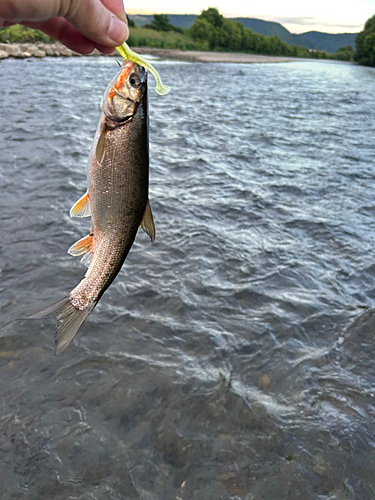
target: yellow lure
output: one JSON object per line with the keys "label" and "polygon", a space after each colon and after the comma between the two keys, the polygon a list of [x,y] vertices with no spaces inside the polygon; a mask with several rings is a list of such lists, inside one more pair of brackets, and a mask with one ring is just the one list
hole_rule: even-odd
{"label": "yellow lure", "polygon": [[141,56],[130,49],[126,42],[116,48],[119,53],[124,59],[129,60],[138,64],[142,66],[148,70],[152,73],[156,80],[156,84],[155,91],[160,95],[165,95],[169,93],[171,89],[169,85],[163,85],[163,84],[159,75],[155,68]]}

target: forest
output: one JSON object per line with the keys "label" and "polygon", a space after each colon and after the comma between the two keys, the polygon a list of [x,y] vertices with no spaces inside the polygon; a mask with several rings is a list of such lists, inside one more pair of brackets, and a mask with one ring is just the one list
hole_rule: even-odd
{"label": "forest", "polygon": [[189,30],[190,36],[197,44],[200,50],[249,52],[258,54],[287,56],[307,58],[350,60],[353,58],[354,50],[351,46],[343,47],[335,54],[329,54],[324,51],[318,51],[295,45],[288,45],[276,36],[272,36],[268,37],[261,34],[255,33],[250,29],[245,27],[240,22],[224,18],[216,8],[209,8],[201,13]]}

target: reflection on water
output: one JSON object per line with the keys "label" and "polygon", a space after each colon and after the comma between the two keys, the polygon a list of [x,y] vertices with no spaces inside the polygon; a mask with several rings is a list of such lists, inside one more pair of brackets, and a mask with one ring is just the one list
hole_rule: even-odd
{"label": "reflection on water", "polygon": [[87,232],[89,221],[69,219],[69,209],[85,190],[85,164],[99,115],[100,97],[117,68],[112,59],[80,59],[1,62],[2,112],[0,118],[1,329],[0,338],[0,474],[1,499],[125,499],[170,500],[245,499],[375,499],[375,312],[374,194],[375,70],[346,64],[314,62],[267,65],[192,64],[158,64],[164,80],[172,86],[172,92],[162,99],[151,91],[151,201],[157,228],[157,240],[153,246],[141,232],[121,272],[73,343],[61,356],[53,357],[53,321],[27,322],[12,321],[66,295],[78,283],[86,269],[66,253],[69,246]]}

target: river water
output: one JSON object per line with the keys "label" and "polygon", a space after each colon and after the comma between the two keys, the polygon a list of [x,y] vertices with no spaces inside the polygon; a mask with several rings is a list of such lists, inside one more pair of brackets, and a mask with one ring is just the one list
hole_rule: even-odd
{"label": "river water", "polygon": [[6,60],[0,64],[1,113],[0,118],[0,314],[0,496],[2,500],[194,500],[375,499],[375,69],[334,62],[302,62],[246,65],[160,62],[156,65],[173,92],[164,98],[156,95],[150,78],[151,202],[158,236],[153,246],[141,231],[121,272],[65,353],[53,356],[54,321],[15,321],[65,296],[81,279],[86,269],[65,251],[89,230],[89,221],[69,218],[69,208],[84,193],[86,161],[99,116],[101,95],[118,68],[112,58],[102,58]]}

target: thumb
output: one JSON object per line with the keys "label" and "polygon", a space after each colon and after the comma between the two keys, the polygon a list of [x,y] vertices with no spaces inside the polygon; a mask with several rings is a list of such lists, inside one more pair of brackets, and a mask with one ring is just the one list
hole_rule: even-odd
{"label": "thumb", "polygon": [[79,31],[85,36],[97,44],[114,47],[122,44],[128,38],[129,33],[127,24],[114,15],[111,11],[106,8],[100,0],[72,0],[68,2],[69,8],[63,16]]}

